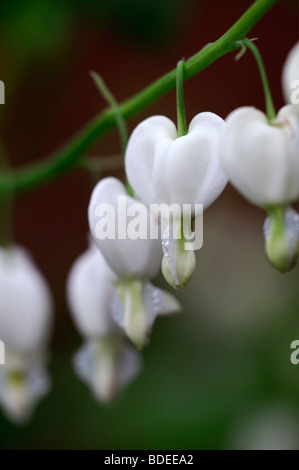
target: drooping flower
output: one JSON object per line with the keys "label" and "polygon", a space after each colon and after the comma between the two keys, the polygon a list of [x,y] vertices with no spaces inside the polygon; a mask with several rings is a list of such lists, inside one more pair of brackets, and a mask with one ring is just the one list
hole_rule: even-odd
{"label": "drooping flower", "polygon": [[67,286],[67,295],[71,313],[78,329],[85,339],[84,344],[76,354],[74,358],[74,367],[77,374],[91,389],[96,399],[104,403],[108,403],[114,400],[128,383],[134,379],[141,369],[141,361],[140,354],[128,344],[121,330],[114,321],[112,317],[113,303],[117,294],[116,288],[114,284],[116,277],[101,254],[91,243],[89,249],[76,260],[70,271]]}
{"label": "drooping flower", "polygon": [[53,304],[51,295],[46,282],[26,251],[22,247],[14,246],[8,249],[0,248],[0,338],[5,346],[5,365],[0,366],[0,403],[4,411],[11,420],[17,422],[27,421],[31,416],[37,403],[48,391],[50,387],[50,381],[45,368],[47,345],[52,325],[52,316]]}
{"label": "drooping flower", "polygon": [[[184,247],[185,237],[180,228],[184,205],[189,205],[193,219],[199,215],[197,205],[203,205],[203,209],[208,208],[222,192],[227,183],[227,179],[220,166],[218,156],[218,143],[220,131],[224,124],[224,120],[212,113],[200,113],[191,121],[187,135],[178,138],[176,127],[172,121],[163,116],[153,116],[140,123],[133,132],[129,140],[126,152],[126,171],[128,179],[136,195],[147,205],[155,204],[160,206],[158,210],[165,225],[163,239],[168,248],[164,254],[162,269],[167,281],[175,288],[184,287],[191,277],[195,267],[195,256],[193,250],[187,251]],[[169,218],[169,209],[172,205],[177,209]],[[186,230],[191,234],[191,224]]]}
{"label": "drooping flower", "polygon": [[160,267],[162,255],[161,242],[158,238],[150,238],[151,227],[157,228],[157,219],[144,204],[127,195],[124,185],[115,178],[105,178],[98,183],[92,194],[88,211],[90,230],[96,245],[114,272],[117,278],[115,283],[117,294],[113,303],[112,314],[114,319],[138,348],[142,348],[148,341],[153,324],[157,316],[177,312],[180,308],[179,303],[168,293],[153,286],[148,281],[157,274]]}
{"label": "drooping flower", "polygon": [[289,232],[298,237],[296,226],[290,230],[286,223],[289,219],[288,207],[299,200],[299,107],[295,105],[287,105],[280,110],[276,119],[269,123],[264,113],[252,107],[239,108],[230,114],[227,119],[227,125],[223,131],[220,141],[220,152],[221,162],[231,182],[241,194],[254,204],[268,211],[270,223],[266,238],[266,251],[269,259],[280,271],[287,271],[293,265],[297,255],[297,243],[288,243]]}
{"label": "drooping flower", "polygon": [[232,184],[251,202],[261,207],[292,204],[299,199],[299,107],[292,105],[287,105],[280,110],[275,121],[269,123],[265,114],[252,107],[239,108],[231,113],[227,119],[227,124],[221,136],[220,145],[220,155],[222,164]]}
{"label": "drooping flower", "polygon": [[299,104],[299,40],[293,47],[289,53],[286,60],[283,68],[282,79],[282,87],[286,103]]}

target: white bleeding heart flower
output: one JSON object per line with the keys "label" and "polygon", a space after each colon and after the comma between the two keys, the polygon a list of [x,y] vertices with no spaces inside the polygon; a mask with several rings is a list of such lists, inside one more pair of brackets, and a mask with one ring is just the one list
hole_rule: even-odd
{"label": "white bleeding heart flower", "polygon": [[282,272],[288,271],[295,263],[297,256],[297,241],[293,243],[294,233],[299,233],[290,224],[290,213],[287,207],[299,200],[299,105],[287,105],[280,110],[275,120],[270,123],[264,113],[252,107],[239,108],[230,114],[227,119],[227,125],[221,136],[220,143],[220,154],[223,167],[232,183],[240,193],[253,203],[263,208],[268,212],[269,218],[266,235],[266,252],[270,262]]}
{"label": "white bleeding heart flower", "polygon": [[[188,252],[175,244],[168,234],[178,232],[177,225],[181,223],[183,205],[190,204],[192,216],[197,217],[196,205],[202,204],[204,209],[208,208],[222,192],[227,183],[227,178],[220,167],[218,155],[218,142],[221,129],[224,125],[224,121],[217,115],[208,112],[201,113],[194,117],[190,124],[187,135],[178,137],[176,127],[172,121],[163,116],[153,116],[140,123],[133,132],[129,140],[126,152],[125,166],[128,179],[136,195],[147,205],[155,204],[159,206],[165,204],[166,208],[165,213],[160,206],[159,211],[166,225],[163,241],[171,245],[168,255],[163,258],[162,269],[167,281],[175,288],[184,287],[191,277],[195,267],[195,256],[193,252]],[[179,205],[180,210],[177,218],[175,214],[170,221],[168,210],[171,205]]]}
{"label": "white bleeding heart flower", "polygon": [[284,205],[289,205],[299,200],[299,107],[295,105],[287,105],[280,110],[275,121],[269,123],[264,113],[252,107],[243,107],[232,112],[227,119],[227,125],[223,130],[220,141],[220,155],[222,164],[232,184],[252,203],[265,208],[269,206]]}
{"label": "white bleeding heart flower", "polygon": [[286,60],[283,68],[282,77],[282,87],[286,103],[299,104],[299,41],[293,47],[289,53]]}
{"label": "white bleeding heart flower", "polygon": [[53,304],[51,295],[46,282],[34,264],[28,253],[20,247],[14,246],[8,249],[0,248],[0,338],[5,345],[5,365],[0,367],[0,402],[4,411],[11,420],[18,422],[26,421],[31,417],[36,403],[49,391],[49,378],[45,368],[45,354],[49,337],[52,327],[52,316]]}
{"label": "white bleeding heart flower", "polygon": [[97,184],[93,191],[89,205],[88,211],[89,227],[95,243],[116,275],[122,279],[151,279],[159,272],[162,255],[161,244],[159,240],[150,238],[150,227],[158,224],[155,216],[139,201],[127,195],[125,187],[120,181],[115,178],[110,177],[102,180]]}

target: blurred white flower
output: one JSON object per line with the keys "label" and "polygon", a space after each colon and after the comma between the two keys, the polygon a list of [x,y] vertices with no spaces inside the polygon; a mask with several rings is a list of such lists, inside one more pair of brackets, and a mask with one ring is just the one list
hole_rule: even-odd
{"label": "blurred white flower", "polygon": [[182,223],[174,216],[170,221],[168,210],[171,205],[179,205],[181,209],[179,217],[181,217],[184,203],[190,205],[193,218],[197,216],[195,204],[202,204],[204,209],[208,208],[220,195],[227,183],[227,178],[220,167],[218,155],[218,143],[220,132],[225,122],[215,114],[206,112],[198,114],[191,122],[186,136],[177,137],[177,128],[172,121],[163,116],[153,116],[140,123],[133,132],[129,140],[126,152],[125,166],[128,179],[135,193],[146,204],[165,204],[165,211],[161,215],[166,225],[163,239],[173,245],[169,237],[175,234],[180,236],[179,242],[174,238],[178,245],[163,257],[162,271],[167,281],[175,288],[184,287],[192,276],[195,266],[195,256],[193,251],[186,251],[180,241],[184,242],[182,233],[178,234],[177,225]]}
{"label": "blurred white flower", "polygon": [[5,343],[5,365],[0,366],[0,403],[4,411],[11,420],[17,422],[25,422],[31,417],[36,404],[48,391],[50,387],[49,378],[45,368],[47,343],[52,329],[52,316],[53,304],[51,295],[46,282],[28,254],[24,249],[17,246],[8,249],[0,248],[0,339]]}
{"label": "blurred white flower", "polygon": [[121,329],[117,326],[112,317],[112,308],[117,292],[114,282],[115,276],[102,255],[91,243],[89,249],[77,259],[71,269],[67,284],[67,295],[71,313],[78,329],[86,340],[74,359],[74,366],[77,374],[91,389],[94,395],[100,402],[107,403],[113,401],[121,392],[126,385],[139,373],[141,366],[140,354],[130,346],[126,344],[126,340]]}
{"label": "blurred white flower", "polygon": [[288,55],[283,68],[282,77],[282,87],[285,99],[287,103],[299,104],[299,42],[297,42],[290,51]]}

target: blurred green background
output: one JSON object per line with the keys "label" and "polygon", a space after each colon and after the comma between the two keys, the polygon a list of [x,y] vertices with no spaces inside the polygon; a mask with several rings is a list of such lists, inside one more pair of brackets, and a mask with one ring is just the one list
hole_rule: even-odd
{"label": "blurred green background", "polygon": [[[39,406],[31,423],[24,427],[13,426],[0,414],[0,448],[5,449],[211,449],[272,447],[299,448],[299,367],[290,363],[290,343],[299,337],[299,267],[286,275],[279,274],[269,265],[264,255],[262,230],[265,214],[245,201],[229,186],[204,216],[204,246],[197,254],[197,271],[188,287],[177,294],[184,308],[183,315],[157,320],[150,346],[144,350],[144,370],[115,405],[105,408],[95,402],[88,389],[75,377],[70,359],[82,342],[70,319],[65,300],[65,281],[72,262],[86,247],[87,222],[86,211],[91,189],[89,174],[78,170],[64,178],[18,200],[15,209],[15,240],[30,249],[51,286],[56,302],[55,330],[51,346],[52,391]],[[9,152],[13,166],[23,165],[39,159],[62,144],[105,105],[90,79],[89,72],[94,70],[101,74],[119,101],[124,100],[173,67],[180,58],[190,56],[225,32],[252,2],[243,0],[147,0],[66,0],[18,1],[2,0],[0,6],[0,78],[6,84],[6,104],[0,107],[1,137]],[[186,111],[188,120],[201,111],[212,111],[224,117],[236,107],[250,104],[264,110],[263,95],[257,68],[249,53],[237,63],[231,53],[185,84]],[[282,67],[288,51],[298,39],[298,1],[285,0],[279,2],[250,33],[249,37],[256,37],[266,65],[277,109],[284,104],[280,84]],[[173,91],[129,123],[130,131],[141,119],[154,114],[164,114],[175,120],[175,95]],[[117,133],[113,131],[89,153],[105,156],[119,152]],[[160,278],[156,282],[167,289],[165,281]]]}

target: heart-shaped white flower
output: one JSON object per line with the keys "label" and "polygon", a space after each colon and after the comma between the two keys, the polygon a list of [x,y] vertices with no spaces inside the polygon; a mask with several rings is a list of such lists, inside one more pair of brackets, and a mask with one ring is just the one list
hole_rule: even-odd
{"label": "heart-shaped white flower", "polygon": [[128,179],[136,195],[146,204],[192,204],[203,204],[205,209],[214,202],[216,198],[220,195],[227,183],[227,179],[220,166],[218,155],[218,143],[220,131],[224,125],[224,121],[218,116],[209,112],[203,112],[194,117],[190,124],[187,135],[178,138],[176,126],[171,120],[163,116],[153,116],[140,123],[133,132],[128,143],[125,159],[125,166]]}
{"label": "heart-shaped white flower", "polygon": [[263,207],[278,205],[289,205],[299,200],[299,105],[287,105],[280,110],[274,122],[270,123],[264,113],[252,107],[239,108],[231,113],[227,119],[227,125],[223,130],[220,141],[220,154],[223,167],[232,183],[248,200],[257,205]]}

